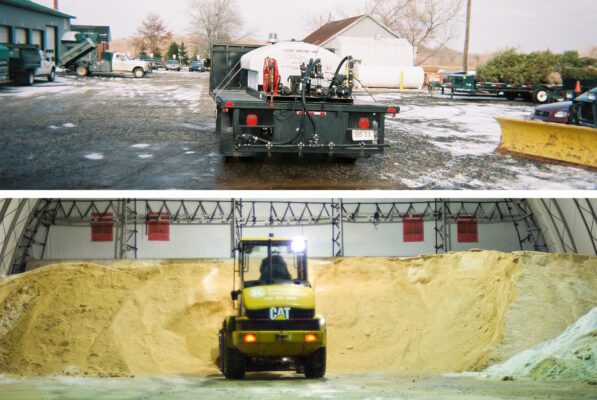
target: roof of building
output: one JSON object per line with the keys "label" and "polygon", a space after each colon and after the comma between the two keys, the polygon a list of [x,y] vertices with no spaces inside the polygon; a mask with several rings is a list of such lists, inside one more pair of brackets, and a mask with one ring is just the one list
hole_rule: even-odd
{"label": "roof of building", "polygon": [[309,43],[321,46],[328,42],[352,26],[367,18],[371,19],[394,36],[398,37],[398,35],[390,29],[369,15],[361,15],[358,16],[336,21],[331,21],[309,35],[303,39],[303,41]]}
{"label": "roof of building", "polygon": [[110,26],[106,26],[86,25],[71,25],[71,29],[72,31],[81,32],[93,32],[97,33],[101,35],[106,35],[109,41],[111,37],[111,31]]}
{"label": "roof of building", "polygon": [[74,18],[76,17],[61,12],[52,8],[41,5],[29,0],[0,0],[0,4],[4,4],[28,10],[50,15],[66,18]]}

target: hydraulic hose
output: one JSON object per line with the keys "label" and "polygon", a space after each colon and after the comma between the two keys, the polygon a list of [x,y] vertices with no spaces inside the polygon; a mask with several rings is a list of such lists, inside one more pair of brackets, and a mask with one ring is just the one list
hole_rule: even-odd
{"label": "hydraulic hose", "polygon": [[351,58],[353,56],[347,56],[343,58],[338,66],[336,71],[331,82],[329,87],[328,90],[331,90],[333,87],[334,82],[340,71],[345,62]]}

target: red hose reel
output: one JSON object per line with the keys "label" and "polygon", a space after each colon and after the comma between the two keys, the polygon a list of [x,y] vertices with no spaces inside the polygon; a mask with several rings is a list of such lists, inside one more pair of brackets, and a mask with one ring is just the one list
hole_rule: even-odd
{"label": "red hose reel", "polygon": [[264,78],[263,85],[263,90],[268,94],[276,96],[278,95],[278,91],[280,80],[280,78],[277,60],[276,59],[267,57],[265,60],[264,65],[263,74]]}

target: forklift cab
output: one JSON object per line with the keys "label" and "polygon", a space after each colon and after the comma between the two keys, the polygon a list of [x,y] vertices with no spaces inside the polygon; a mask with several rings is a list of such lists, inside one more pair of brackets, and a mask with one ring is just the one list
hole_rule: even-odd
{"label": "forklift cab", "polygon": [[[307,252],[305,240],[301,238],[293,239],[285,239],[271,238],[241,239],[238,250],[239,254],[237,270],[239,274],[241,284],[239,289],[276,284],[295,284],[309,287],[307,268]],[[233,293],[233,298],[238,296]]]}

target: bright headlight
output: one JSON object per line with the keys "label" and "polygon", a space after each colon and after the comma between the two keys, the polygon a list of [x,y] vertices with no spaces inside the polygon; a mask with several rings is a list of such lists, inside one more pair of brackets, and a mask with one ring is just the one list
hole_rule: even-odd
{"label": "bright headlight", "polygon": [[556,118],[567,118],[569,115],[569,113],[565,111],[559,111],[553,116]]}
{"label": "bright headlight", "polygon": [[291,248],[294,253],[300,253],[304,251],[306,247],[306,244],[303,238],[299,237],[300,238],[295,238],[291,244]]}

